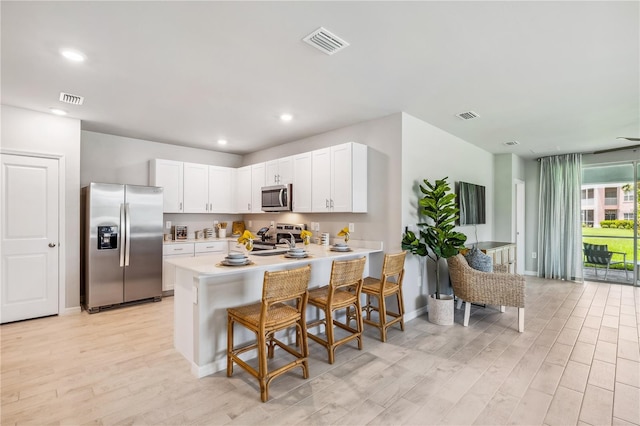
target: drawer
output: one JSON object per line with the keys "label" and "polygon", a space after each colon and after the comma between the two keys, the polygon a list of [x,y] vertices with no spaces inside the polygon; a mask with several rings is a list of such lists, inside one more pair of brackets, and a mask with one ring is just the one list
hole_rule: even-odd
{"label": "drawer", "polygon": [[225,241],[212,241],[214,242],[209,242],[195,243],[195,254],[205,253],[226,252],[228,243]]}
{"label": "drawer", "polygon": [[167,244],[163,245],[163,256],[180,255],[194,255],[194,244],[184,243],[182,244]]}

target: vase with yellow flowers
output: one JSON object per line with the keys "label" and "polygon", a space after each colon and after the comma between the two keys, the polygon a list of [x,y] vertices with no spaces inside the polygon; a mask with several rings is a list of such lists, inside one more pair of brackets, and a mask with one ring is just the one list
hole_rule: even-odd
{"label": "vase with yellow flowers", "polygon": [[345,244],[346,243],[349,241],[350,235],[349,227],[345,227],[340,231],[339,231],[337,235],[340,237],[340,236],[344,237]]}
{"label": "vase with yellow flowers", "polygon": [[251,251],[253,248],[253,242],[255,238],[257,237],[248,230],[245,230],[244,232],[237,240],[238,243],[244,245],[247,251]]}
{"label": "vase with yellow flowers", "polygon": [[313,234],[311,231],[306,230],[302,230],[300,234],[301,239],[302,239],[305,246],[307,246],[309,245],[311,241],[311,236],[312,238]]}

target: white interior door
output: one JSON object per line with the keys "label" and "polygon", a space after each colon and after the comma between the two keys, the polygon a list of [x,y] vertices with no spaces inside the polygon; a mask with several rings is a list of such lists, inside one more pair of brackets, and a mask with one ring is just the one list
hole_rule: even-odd
{"label": "white interior door", "polygon": [[58,160],[52,159],[2,154],[1,159],[1,209],[0,230],[2,247],[1,262],[0,304],[1,308],[0,322],[4,323],[49,315],[58,314],[58,257],[59,213]]}

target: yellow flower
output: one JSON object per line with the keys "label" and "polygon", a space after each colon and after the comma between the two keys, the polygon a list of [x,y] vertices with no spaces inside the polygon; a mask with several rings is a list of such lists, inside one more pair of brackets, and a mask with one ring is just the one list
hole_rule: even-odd
{"label": "yellow flower", "polygon": [[303,239],[313,236],[313,233],[310,231],[306,230],[302,230],[300,234],[300,237]]}
{"label": "yellow flower", "polygon": [[245,244],[251,240],[256,239],[256,236],[252,234],[249,230],[245,230],[243,234],[237,239],[238,243]]}
{"label": "yellow flower", "polygon": [[344,236],[345,243],[349,241],[350,234],[349,229],[348,227],[344,227],[341,231],[339,231],[337,235],[340,236]]}

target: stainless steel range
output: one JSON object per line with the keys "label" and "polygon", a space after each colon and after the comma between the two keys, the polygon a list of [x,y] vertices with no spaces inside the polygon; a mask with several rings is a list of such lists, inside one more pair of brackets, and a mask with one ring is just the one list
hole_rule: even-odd
{"label": "stainless steel range", "polygon": [[306,224],[296,224],[278,223],[273,227],[267,227],[260,229],[256,234],[262,239],[254,243],[253,251],[267,251],[276,250],[284,252],[289,248],[288,243],[293,239],[296,243],[300,243],[303,241],[300,234],[304,230],[306,230]]}

